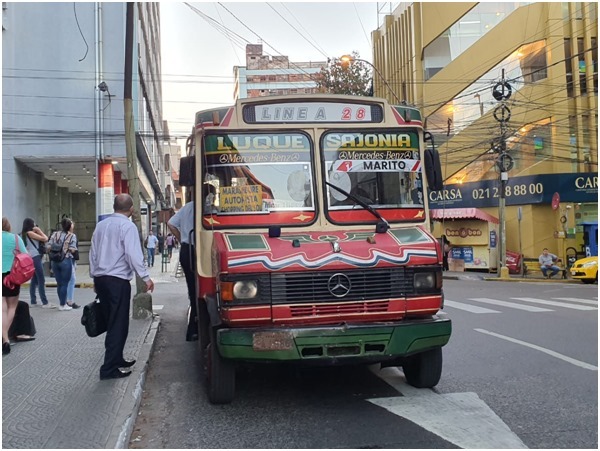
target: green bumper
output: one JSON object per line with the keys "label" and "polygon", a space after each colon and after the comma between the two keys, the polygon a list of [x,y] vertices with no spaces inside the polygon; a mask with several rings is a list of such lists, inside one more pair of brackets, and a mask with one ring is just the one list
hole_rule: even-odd
{"label": "green bumper", "polygon": [[222,357],[233,360],[294,361],[332,361],[342,359],[370,362],[390,360],[430,349],[444,346],[449,340],[451,333],[451,320],[434,317],[430,319],[366,325],[352,325],[329,327],[295,327],[261,329],[253,328],[241,328],[221,329],[217,331],[217,346]]}

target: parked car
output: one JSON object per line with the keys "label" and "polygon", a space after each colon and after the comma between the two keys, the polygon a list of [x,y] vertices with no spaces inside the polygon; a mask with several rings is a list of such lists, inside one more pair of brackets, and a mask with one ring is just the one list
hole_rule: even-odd
{"label": "parked car", "polygon": [[580,279],[584,283],[590,284],[598,281],[598,256],[592,256],[590,257],[583,258],[574,262],[570,269],[571,277],[575,279]]}

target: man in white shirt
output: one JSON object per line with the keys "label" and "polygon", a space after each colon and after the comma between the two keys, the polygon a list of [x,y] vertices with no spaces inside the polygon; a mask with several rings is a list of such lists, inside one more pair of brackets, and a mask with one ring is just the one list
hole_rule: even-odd
{"label": "man in white shirt", "polygon": [[186,341],[196,341],[198,338],[198,324],[197,320],[196,291],[194,268],[195,258],[194,234],[192,233],[194,229],[194,201],[187,202],[168,222],[167,226],[177,240],[181,243],[180,254],[180,261],[186,280],[190,305],[190,312],[188,325],[186,335]]}
{"label": "man in white shirt", "polygon": [[153,267],[154,263],[155,256],[155,252],[159,242],[158,243],[158,238],[154,235],[152,230],[150,230],[148,236],[146,240],[146,246],[148,253],[148,267]]}
{"label": "man in white shirt", "polygon": [[144,264],[144,259],[137,228],[130,218],[134,211],[133,200],[129,194],[118,194],[114,200],[114,213],[98,223],[92,237],[89,259],[90,263],[89,272],[94,281],[94,288],[100,301],[100,305],[107,321],[107,329],[105,341],[105,358],[100,370],[100,380],[127,377],[132,371],[122,371],[118,368],[127,368],[135,365],[135,360],[124,360],[123,352],[129,329],[129,315],[131,292],[131,281],[134,271],[145,281],[147,291],[153,292],[154,284]]}

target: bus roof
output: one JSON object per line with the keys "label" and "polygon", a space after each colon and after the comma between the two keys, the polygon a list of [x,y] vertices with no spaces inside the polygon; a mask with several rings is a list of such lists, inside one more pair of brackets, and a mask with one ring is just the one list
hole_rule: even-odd
{"label": "bus roof", "polygon": [[[236,112],[242,112],[243,122],[250,124],[286,124],[293,123],[298,124],[319,123],[360,123],[364,124],[381,122],[385,114],[390,111],[396,116],[399,123],[408,123],[412,122],[416,125],[421,125],[422,117],[418,108],[405,105],[390,105],[387,100],[382,98],[346,95],[322,94],[312,95],[293,95],[238,99],[235,104],[230,106],[203,110],[196,113],[195,122],[195,127],[227,125],[232,115]],[[345,109],[364,109],[368,112],[364,118],[353,120],[340,120],[338,111]],[[327,119],[327,115],[335,114],[338,119],[334,121]],[[272,111],[265,110],[267,106],[273,106]],[[257,116],[256,112],[261,108],[261,115]]]}

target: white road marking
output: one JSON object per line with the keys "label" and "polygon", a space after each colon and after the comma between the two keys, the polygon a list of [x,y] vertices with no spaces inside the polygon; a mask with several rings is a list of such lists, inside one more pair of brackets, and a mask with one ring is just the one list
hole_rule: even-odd
{"label": "white road marking", "polygon": [[153,305],[153,310],[162,310],[164,307],[164,305]]}
{"label": "white road marking", "polygon": [[561,302],[551,301],[534,298],[522,297],[513,297],[510,299],[521,300],[527,302],[535,303],[540,304],[552,306],[566,308],[578,310],[596,310],[598,308],[581,305],[569,304]]}
{"label": "white road marking", "polygon": [[597,371],[598,367],[572,358],[559,353],[540,346],[523,341],[517,339],[492,332],[482,329],[477,329],[477,328],[473,330],[489,335],[524,346],[540,351],[574,365],[588,370]]}
{"label": "white road marking", "polygon": [[568,301],[577,302],[590,305],[598,306],[598,301],[577,298],[561,297],[563,298],[557,297],[559,298],[553,298],[551,299]]}
{"label": "white road marking", "polygon": [[532,312],[544,312],[553,311],[553,310],[531,306],[498,300],[486,298],[470,298],[470,300],[502,306]]}
{"label": "white road marking", "polygon": [[447,306],[461,310],[467,311],[473,313],[500,313],[499,311],[473,305],[457,302],[451,300],[445,299],[444,302],[444,306]]}
{"label": "white road marking", "polygon": [[384,368],[373,372],[404,395],[399,397],[367,399],[368,401],[385,409],[416,424],[461,448],[468,449],[523,449],[528,448],[493,411],[480,399],[476,393],[464,393],[438,394],[429,389],[417,389],[407,384],[402,373],[396,368]]}

